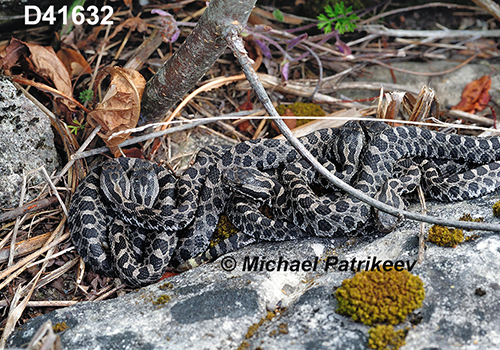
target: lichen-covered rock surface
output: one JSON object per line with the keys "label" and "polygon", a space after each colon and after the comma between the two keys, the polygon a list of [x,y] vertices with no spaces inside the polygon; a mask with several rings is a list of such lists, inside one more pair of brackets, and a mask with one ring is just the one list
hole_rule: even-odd
{"label": "lichen-covered rock surface", "polygon": [[[357,266],[364,260],[362,268],[380,261],[403,262],[403,266],[411,266],[417,257],[419,223],[408,221],[393,233],[371,241],[314,238],[293,242],[262,243],[227,255],[214,262],[168,279],[117,299],[94,303],[86,302],[33,319],[15,332],[7,345],[13,347],[27,344],[38,328],[49,318],[53,324],[64,322],[69,327],[60,334],[64,349],[245,349],[368,349],[368,326],[354,322],[351,318],[335,313],[338,303],[334,295],[344,279],[354,276],[353,271],[338,271],[340,266]],[[500,349],[500,234],[472,231],[464,234],[481,236],[461,243],[455,248],[447,248],[428,243],[424,263],[415,265],[411,272],[424,282],[425,296],[421,307],[406,317],[405,321],[394,327],[396,331],[409,327],[403,349]],[[427,203],[431,214],[458,219],[465,212],[485,218],[485,222],[500,222],[492,216],[492,206],[499,198],[499,192],[471,201],[451,204]],[[241,271],[247,257],[247,264],[257,262],[257,269],[276,266],[280,258],[289,262],[288,271]],[[225,267],[232,265],[226,259],[233,258],[236,263],[234,271],[224,271],[220,265],[225,257]],[[332,267],[328,272],[323,271],[328,261]],[[290,271],[291,266],[298,267],[300,261],[300,271]],[[278,311],[274,317],[267,310]],[[314,268],[318,256],[316,271],[306,271]],[[276,264],[266,262],[273,260]]]}
{"label": "lichen-covered rock surface", "polygon": [[[0,74],[0,208],[11,208],[19,205],[20,194],[24,174],[30,171],[44,166],[50,175],[58,166],[58,159],[54,144],[54,137],[49,119],[46,115],[17,89],[10,80]],[[39,184],[44,179],[41,172],[33,173],[34,179],[29,185]],[[31,200],[36,193],[28,192],[24,201]]]}

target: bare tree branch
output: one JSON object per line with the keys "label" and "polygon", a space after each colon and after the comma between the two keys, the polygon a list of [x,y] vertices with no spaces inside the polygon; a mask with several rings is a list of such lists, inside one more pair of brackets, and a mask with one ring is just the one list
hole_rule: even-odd
{"label": "bare tree branch", "polygon": [[227,30],[233,30],[239,33],[245,26],[249,16],[257,0],[212,0],[192,32],[181,46],[175,53],[162,67],[146,85],[142,101],[142,114],[145,118],[145,124],[159,121],[173,105],[185,95],[202,77],[224,51],[227,46],[224,38]]}

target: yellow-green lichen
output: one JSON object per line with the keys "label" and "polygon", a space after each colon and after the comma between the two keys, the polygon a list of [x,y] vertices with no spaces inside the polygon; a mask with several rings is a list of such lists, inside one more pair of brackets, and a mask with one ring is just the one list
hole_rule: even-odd
{"label": "yellow-green lichen", "polygon": [[463,230],[461,229],[452,229],[439,225],[433,225],[429,230],[428,240],[433,243],[440,246],[449,247],[456,247],[460,243],[462,243],[464,239]]}
{"label": "yellow-green lichen", "polygon": [[167,282],[165,283],[160,286],[159,285],[159,289],[164,290],[172,289],[174,287],[172,283]]}
{"label": "yellow-green lichen", "polygon": [[278,330],[280,334],[288,334],[288,324],[286,323],[282,323],[278,325]]}
{"label": "yellow-green lichen", "polygon": [[363,271],[356,274],[353,278],[344,280],[341,287],[335,293],[338,303],[337,313],[351,316],[353,320],[369,325],[377,323],[383,323],[396,324],[404,320],[408,314],[417,308],[421,307],[425,294],[423,283],[419,277],[413,275],[406,270],[402,271],[391,270],[389,271]]}
{"label": "yellow-green lichen", "polygon": [[493,215],[496,217],[500,217],[500,201],[498,201],[493,205],[492,210],[493,208]]}
{"label": "yellow-green lichen", "polygon": [[396,350],[405,344],[405,340],[406,334],[405,330],[394,331],[393,325],[378,325],[369,329],[369,337],[368,344],[369,348],[379,350]]}
{"label": "yellow-green lichen", "polygon": [[167,303],[171,300],[171,297],[168,295],[160,295],[162,296],[158,297],[156,301],[153,301],[153,304],[158,306],[163,305]]}
{"label": "yellow-green lichen", "polygon": [[[258,323],[254,323],[249,327],[245,336],[245,339],[249,339],[253,336],[260,326],[274,318],[276,314],[274,312],[268,311],[265,317],[262,317]],[[243,341],[241,345],[238,348],[238,350],[246,349],[250,346],[248,342],[247,341]]]}
{"label": "yellow-green lichen", "polygon": [[57,322],[52,328],[55,333],[58,333],[63,331],[69,328],[65,322]]}

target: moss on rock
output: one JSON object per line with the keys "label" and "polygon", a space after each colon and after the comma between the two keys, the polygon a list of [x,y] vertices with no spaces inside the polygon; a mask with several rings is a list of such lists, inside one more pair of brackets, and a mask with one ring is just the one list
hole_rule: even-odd
{"label": "moss on rock", "polygon": [[433,225],[429,230],[428,240],[431,242],[440,246],[449,247],[456,247],[460,243],[462,243],[464,239],[463,230],[461,229],[451,229],[443,226],[437,225]]}
{"label": "moss on rock", "polygon": [[492,210],[493,208],[493,215],[496,217],[500,217],[500,201],[498,201],[493,205]]}
{"label": "moss on rock", "polygon": [[405,330],[394,331],[393,325],[378,325],[369,329],[369,337],[368,344],[369,348],[379,350],[396,350],[405,344],[405,340],[406,334]]}
{"label": "moss on rock", "polygon": [[421,307],[425,294],[423,283],[419,277],[413,275],[407,271],[379,271],[376,270],[372,271],[363,271],[356,274],[353,278],[344,280],[341,287],[335,292],[338,302],[337,312],[346,315],[351,316],[353,320],[369,325],[376,323],[383,323],[396,324],[404,320],[408,314],[417,308]]}
{"label": "moss on rock", "polygon": [[[309,103],[297,102],[291,105],[279,105],[277,108],[278,113],[283,116],[288,114],[287,109],[291,110],[295,116],[325,116],[326,114],[320,106],[313,103]],[[297,127],[307,123],[311,121],[311,119],[297,119]]]}

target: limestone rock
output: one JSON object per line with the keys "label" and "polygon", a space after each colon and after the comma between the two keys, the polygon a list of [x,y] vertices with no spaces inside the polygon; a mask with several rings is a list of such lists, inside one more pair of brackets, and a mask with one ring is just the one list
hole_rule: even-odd
{"label": "limestone rock", "polygon": [[[58,166],[58,159],[54,144],[54,137],[48,117],[41,111],[16,88],[7,78],[0,76],[0,197],[0,208],[11,208],[19,205],[20,193],[23,180],[23,174],[31,170],[44,166],[50,175]],[[44,181],[43,175],[39,173],[34,173],[34,180],[29,184],[34,185]],[[25,201],[31,200],[34,193],[28,192]]]}
{"label": "limestone rock", "polygon": [[[368,327],[335,312],[337,302],[333,295],[344,279],[352,277],[352,271],[339,271],[338,264],[325,272],[326,261],[336,258],[351,263],[353,258],[359,260],[402,261],[411,266],[417,258],[419,222],[406,221],[399,229],[385,236],[372,239],[327,239],[311,238],[298,241],[262,243],[225,255],[214,262],[170,278],[117,299],[95,303],[85,302],[32,319],[11,336],[8,345],[14,347],[27,343],[39,327],[49,318],[53,323],[64,322],[70,327],[60,334],[64,349],[236,349],[241,345],[265,349],[367,349]],[[412,272],[423,280],[426,294],[422,307],[414,311],[397,329],[410,327],[403,349],[500,349],[500,281],[497,276],[500,269],[500,234],[488,232],[467,232],[479,237],[461,244],[455,248],[444,248],[429,243],[423,264],[415,264]],[[499,192],[472,201],[450,204],[428,203],[430,214],[457,219],[465,212],[484,217],[486,222],[500,222],[491,215],[491,207],[498,199]],[[280,257],[288,262],[287,271],[267,271],[279,262]],[[227,261],[232,258],[236,264],[233,271],[225,271],[222,266],[232,266]],[[280,310],[273,318],[268,317],[267,310],[276,310]],[[300,264],[299,271],[290,271],[291,267]],[[251,267],[253,271],[242,271],[245,263],[246,268]],[[312,271],[317,258],[316,271]],[[274,265],[266,261],[277,261]]]}

